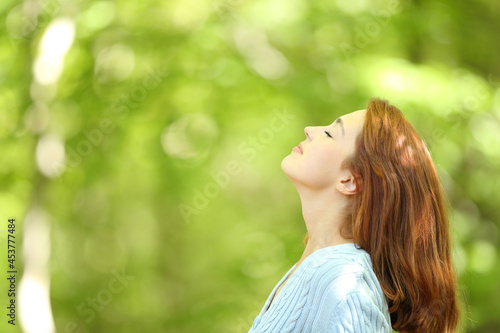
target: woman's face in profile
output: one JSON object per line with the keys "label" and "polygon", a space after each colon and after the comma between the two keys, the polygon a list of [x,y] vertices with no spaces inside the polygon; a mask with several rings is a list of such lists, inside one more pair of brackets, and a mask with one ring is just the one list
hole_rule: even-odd
{"label": "woman's face in profile", "polygon": [[283,170],[293,183],[298,183],[309,188],[316,189],[321,189],[336,185],[345,172],[345,170],[341,170],[341,165],[344,160],[354,152],[355,141],[363,126],[366,110],[360,110],[342,116],[338,118],[331,124],[327,126],[314,126],[306,127],[304,131],[306,136],[305,140],[292,150],[291,154],[284,158],[281,165]]}

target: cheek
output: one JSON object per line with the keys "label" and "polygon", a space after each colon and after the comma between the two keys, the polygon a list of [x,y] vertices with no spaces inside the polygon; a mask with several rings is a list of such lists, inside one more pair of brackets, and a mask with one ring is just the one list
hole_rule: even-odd
{"label": "cheek", "polygon": [[303,156],[301,166],[300,164],[302,177],[304,181],[315,187],[325,187],[334,184],[339,167],[338,157],[333,149],[322,149],[318,148],[313,151],[309,151]]}
{"label": "cheek", "polygon": [[312,149],[306,152],[303,157],[306,162],[312,167],[316,167],[321,169],[330,167],[335,165],[338,158],[341,153],[340,147],[332,146],[326,146],[322,146],[312,147]]}
{"label": "cheek", "polygon": [[319,189],[334,186],[338,176],[340,168],[340,164],[343,159],[344,152],[341,147],[322,146],[309,147],[302,156],[294,153],[284,158],[281,165],[282,169],[290,179],[308,187]]}

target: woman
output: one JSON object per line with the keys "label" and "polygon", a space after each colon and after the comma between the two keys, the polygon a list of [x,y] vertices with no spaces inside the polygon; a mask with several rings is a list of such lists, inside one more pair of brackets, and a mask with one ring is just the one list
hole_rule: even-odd
{"label": "woman", "polygon": [[307,232],[304,254],[275,287],[259,315],[255,319],[250,332],[389,332],[396,330],[402,332],[454,332],[458,322],[458,312],[455,278],[451,258],[444,193],[435,167],[424,142],[397,108],[380,99],[370,99],[366,109],[342,116],[330,125],[305,128],[306,138],[282,162],[282,168],[298,191]]}

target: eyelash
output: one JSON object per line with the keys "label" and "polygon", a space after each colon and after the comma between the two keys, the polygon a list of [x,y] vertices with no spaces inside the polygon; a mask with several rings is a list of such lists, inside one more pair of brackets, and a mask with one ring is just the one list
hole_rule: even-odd
{"label": "eyelash", "polygon": [[328,137],[333,138],[329,132],[328,131],[324,131]]}

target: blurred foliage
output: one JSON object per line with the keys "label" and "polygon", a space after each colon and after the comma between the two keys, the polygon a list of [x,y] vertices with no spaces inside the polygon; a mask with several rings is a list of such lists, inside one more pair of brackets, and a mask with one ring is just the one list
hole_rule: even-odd
{"label": "blurred foliage", "polygon": [[[18,238],[23,240],[23,224],[29,211],[43,212],[50,230],[50,297],[56,332],[247,332],[273,286],[300,256],[304,231],[298,195],[280,168],[280,162],[303,137],[303,126],[331,123],[337,116],[364,108],[369,97],[384,97],[403,111],[429,145],[453,207],[451,224],[459,280],[466,307],[465,332],[500,332],[499,189],[500,153],[500,69],[498,40],[500,5],[496,0],[334,1],[277,0],[273,1],[221,0],[114,1],[56,0],[19,2],[3,0],[0,5],[0,58],[1,220],[16,216]],[[110,288],[118,271],[134,278],[121,288]],[[1,332],[21,332],[19,325],[7,325],[2,311]],[[1,278],[0,293],[3,309],[7,282]],[[96,311],[87,303],[90,297],[102,300]],[[0,244],[6,244],[6,232],[0,231]],[[23,267],[28,252],[16,262]]]}

